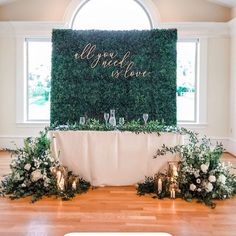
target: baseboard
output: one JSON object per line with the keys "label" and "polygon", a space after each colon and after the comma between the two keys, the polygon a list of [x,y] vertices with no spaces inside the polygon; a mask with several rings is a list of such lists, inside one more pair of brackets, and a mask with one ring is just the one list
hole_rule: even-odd
{"label": "baseboard", "polygon": [[13,149],[13,150],[17,148],[18,147],[22,147],[24,142],[24,139],[28,137],[24,136],[0,136],[0,150],[3,149]]}
{"label": "baseboard", "polygon": [[228,141],[228,146],[227,151],[235,156],[236,156],[236,140],[231,138],[229,138]]}

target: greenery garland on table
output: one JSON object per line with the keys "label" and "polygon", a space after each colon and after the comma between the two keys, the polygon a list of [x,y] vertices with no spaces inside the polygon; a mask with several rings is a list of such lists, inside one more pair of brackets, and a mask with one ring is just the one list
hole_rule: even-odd
{"label": "greenery garland on table", "polygon": [[[52,154],[50,150],[50,141],[47,135],[47,130],[40,132],[40,136],[36,138],[27,138],[24,140],[24,144],[23,148],[18,148],[12,152],[13,157],[10,165],[11,173],[4,178],[1,182],[0,187],[0,194],[4,196],[8,196],[12,199],[15,199],[30,196],[33,203],[44,196],[52,196],[54,195],[63,199],[63,200],[67,200],[73,197],[78,193],[82,193],[87,191],[91,185],[88,182],[80,178],[76,189],[68,188],[63,191],[59,190],[57,186],[57,181],[55,176],[52,171],[52,168],[59,166],[59,162],[53,158]],[[68,176],[73,175],[69,171]]]}
{"label": "greenery garland on table", "polygon": [[[180,191],[177,193],[176,197],[180,197],[188,201],[192,201],[195,197],[200,202],[204,203],[213,208],[217,205],[212,201],[215,199],[224,199],[232,197],[236,194],[236,176],[230,173],[230,169],[232,168],[231,164],[225,165],[219,160],[224,150],[222,144],[217,144],[213,147],[210,140],[205,137],[199,139],[198,134],[192,132],[188,132],[189,138],[188,143],[183,145],[179,145],[172,147],[168,147],[164,145],[161,149],[158,149],[154,159],[158,156],[162,156],[168,153],[176,153],[180,154],[180,167],[179,174],[176,180]],[[139,195],[143,195],[146,193],[153,193],[155,197],[161,198],[166,197],[170,197],[170,192],[168,187],[171,183],[170,180],[163,184],[163,190],[160,194],[155,186],[156,179],[152,177],[147,177],[143,183],[139,183],[137,189]]]}
{"label": "greenery garland on table", "polygon": [[75,123],[68,123],[64,125],[59,125],[55,124],[51,125],[49,129],[52,130],[68,131],[69,130],[75,131],[77,130],[98,131],[126,131],[138,133],[152,133],[154,132],[159,134],[159,136],[161,132],[177,132],[182,134],[184,133],[185,134],[189,132],[187,129],[174,126],[166,126],[164,121],[153,120],[149,121],[145,126],[140,120],[132,120],[127,122],[123,125],[119,125],[113,126],[109,124],[101,123],[99,120],[95,119],[88,119],[86,123],[82,125],[83,124]]}

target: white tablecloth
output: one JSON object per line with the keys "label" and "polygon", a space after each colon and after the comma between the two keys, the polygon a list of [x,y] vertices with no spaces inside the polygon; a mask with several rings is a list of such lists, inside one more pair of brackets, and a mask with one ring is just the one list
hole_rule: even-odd
{"label": "white tablecloth", "polygon": [[157,149],[164,144],[168,146],[173,146],[182,143],[182,136],[175,133],[161,133],[160,137],[156,133],[146,134],[143,133],[137,134],[130,132],[108,131],[51,131],[51,137],[54,137],[52,142],[55,155],[58,157],[62,165],[68,167],[68,169],[79,175],[89,182],[94,186],[108,185],[111,186],[119,186],[132,185],[144,180],[146,176],[152,176],[160,170],[167,167],[167,161],[176,161],[180,159],[177,155],[168,154],[167,156],[160,156],[156,159],[152,159]]}

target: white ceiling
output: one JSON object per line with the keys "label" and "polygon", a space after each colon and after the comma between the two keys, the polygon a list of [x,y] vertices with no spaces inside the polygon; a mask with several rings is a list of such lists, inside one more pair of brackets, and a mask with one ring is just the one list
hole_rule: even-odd
{"label": "white ceiling", "polygon": [[[206,0],[220,5],[222,5],[230,7],[236,7],[236,0]],[[18,0],[0,0],[0,5],[6,4],[14,1],[20,1]]]}

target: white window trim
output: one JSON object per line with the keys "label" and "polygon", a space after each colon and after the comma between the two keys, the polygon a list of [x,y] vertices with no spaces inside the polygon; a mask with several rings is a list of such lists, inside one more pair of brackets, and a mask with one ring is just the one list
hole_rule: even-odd
{"label": "white window trim", "polygon": [[27,40],[31,41],[35,40],[36,41],[51,41],[51,37],[45,37],[29,36],[23,37],[25,36],[20,36],[16,38],[16,123],[18,127],[38,127],[47,125],[51,124],[49,120],[28,120],[28,114],[27,116],[28,108],[28,91],[27,84],[28,86],[27,75],[27,57],[26,44]]}
{"label": "white window trim", "polygon": [[[194,102],[194,120],[190,121],[186,120],[177,120],[177,123],[187,124],[192,123],[194,124],[198,122],[198,108],[197,110],[198,104],[199,91],[198,87],[199,75],[198,77],[199,71],[199,45],[200,43],[198,38],[189,38],[187,39],[180,39],[176,42],[193,42],[197,43],[196,46],[197,46],[196,50],[195,61],[195,85]],[[177,77],[176,79],[178,79]]]}
{"label": "white window trim", "polygon": [[49,36],[48,38],[44,37],[45,38],[39,37],[41,38],[37,37],[28,37],[24,39],[24,56],[25,60],[24,61],[24,72],[25,70],[24,77],[24,108],[25,106],[24,114],[24,118],[26,123],[49,123],[50,121],[51,120],[43,119],[37,119],[39,120],[34,119],[34,120],[29,119],[29,91],[28,85],[29,87],[28,75],[29,71],[28,70],[28,49],[28,42],[51,42],[51,38]]}
{"label": "white window trim", "polygon": [[29,128],[43,128],[51,123],[48,121],[27,121],[26,118],[26,89],[25,85],[26,81],[26,77],[25,64],[26,60],[25,55],[25,38],[37,39],[41,38],[43,39],[47,39],[51,40],[52,29],[65,29],[66,25],[62,22],[30,22],[8,22],[14,30],[15,37],[16,43],[16,53],[15,57],[16,71],[16,126],[20,128],[26,127]]}
{"label": "white window trim", "polygon": [[[195,109],[196,115],[195,113],[196,118],[195,122],[187,121],[177,121],[177,124],[181,126],[195,127],[199,126],[200,127],[204,126],[203,127],[207,126],[207,38],[192,38],[192,40],[197,40],[199,41],[198,45],[197,66],[196,71],[197,69],[196,86]],[[179,39],[180,43],[182,41],[191,41],[191,38],[187,37],[189,38],[183,38]]]}

